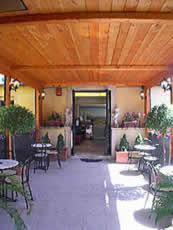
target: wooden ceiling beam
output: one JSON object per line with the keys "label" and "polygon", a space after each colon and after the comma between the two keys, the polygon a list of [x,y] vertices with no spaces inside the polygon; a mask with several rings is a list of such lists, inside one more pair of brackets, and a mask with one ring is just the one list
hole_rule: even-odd
{"label": "wooden ceiling beam", "polygon": [[119,81],[120,82],[116,81],[76,81],[58,82],[58,81],[54,83],[49,83],[44,85],[44,88],[51,87],[58,87],[56,86],[66,87],[83,86],[87,86],[85,87],[92,86],[106,86],[104,87],[108,86],[113,85],[111,86],[126,87],[124,86],[129,87],[139,87],[144,86],[146,85],[142,82],[133,83],[129,82],[124,83]]}
{"label": "wooden ceiling beam", "polygon": [[29,24],[45,22],[57,22],[55,23],[66,22],[70,23],[73,22],[96,22],[100,23],[113,22],[121,21],[120,22],[126,21],[139,22],[141,21],[147,23],[160,22],[158,23],[165,22],[169,23],[167,22],[173,23],[173,15],[172,13],[150,12],[70,12],[66,13],[42,13],[19,15],[8,16],[0,17],[0,23],[1,25],[5,24],[5,25],[9,24],[13,25],[20,24]]}
{"label": "wooden ceiling beam", "polygon": [[57,70],[62,71],[67,70],[81,70],[106,71],[146,71],[169,71],[170,73],[170,69],[167,67],[169,66],[157,65],[117,65],[46,65],[42,66],[14,66],[13,65],[12,70],[17,71],[38,70],[41,69],[41,70],[46,69]]}

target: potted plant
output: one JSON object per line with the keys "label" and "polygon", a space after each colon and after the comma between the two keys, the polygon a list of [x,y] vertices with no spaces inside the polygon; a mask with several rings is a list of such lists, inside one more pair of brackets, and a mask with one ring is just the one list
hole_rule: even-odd
{"label": "potted plant", "polygon": [[119,151],[116,151],[116,162],[119,163],[128,163],[128,151],[130,148],[129,142],[127,141],[126,134],[124,134],[120,141],[119,147]]}
{"label": "potted plant", "polygon": [[142,133],[138,133],[138,134],[135,139],[134,145],[140,145],[144,143],[144,137],[140,134]]}
{"label": "potted plant", "polygon": [[0,131],[3,133],[7,132],[5,131],[7,130],[12,138],[13,152],[13,158],[16,159],[15,139],[15,135],[20,134],[25,134],[31,131],[34,127],[34,121],[35,121],[33,113],[24,107],[17,105],[11,105],[11,106],[7,108],[5,107],[1,107],[0,110]]}
{"label": "potted plant", "polygon": [[50,140],[48,132],[46,132],[46,133],[42,138],[42,142],[45,143],[50,143]]}
{"label": "potted plant", "polygon": [[59,113],[55,112],[53,112],[49,115],[47,123],[48,126],[56,126],[63,127],[63,125],[64,125],[62,121],[62,117]]}
{"label": "potted plant", "polygon": [[60,157],[60,159],[64,161],[65,160],[67,160],[67,156],[68,158],[67,153],[67,149],[65,148],[65,144],[63,135],[61,134],[59,134],[57,140],[57,142],[56,149]]}
{"label": "potted plant", "polygon": [[[15,207],[10,204],[7,199],[2,196],[0,196],[0,209],[5,211],[9,216],[11,219],[14,225],[14,229],[19,230],[27,230],[27,226],[25,224],[23,218],[22,220],[21,209],[20,211]],[[28,209],[27,214],[30,214],[32,208],[32,204],[28,193],[24,193],[22,184],[17,180],[15,176],[9,176],[9,175],[4,173],[0,173],[0,181],[2,181],[4,180],[4,176],[8,181],[8,178],[11,182],[11,184],[7,187],[9,191],[13,192],[17,192],[20,195],[25,199],[27,200],[29,206]]]}
{"label": "potted plant", "polygon": [[167,224],[171,224],[172,227],[173,211],[173,188],[172,179],[168,177],[161,174],[160,177],[160,181],[157,185],[158,190],[159,189],[162,189],[168,191],[163,195],[162,193],[160,196],[156,196],[156,197],[153,202],[152,208],[152,212],[155,213],[156,217],[156,218],[155,222],[157,223],[164,219],[168,220],[170,222]]}
{"label": "potted plant", "polygon": [[173,128],[173,110],[169,109],[166,105],[163,104],[159,106],[154,106],[150,112],[148,114],[146,118],[145,125],[145,127],[151,130],[152,131],[161,138],[163,150],[163,163],[164,165],[170,162],[169,152],[167,146],[168,139],[169,137],[167,135],[169,131],[170,128]]}

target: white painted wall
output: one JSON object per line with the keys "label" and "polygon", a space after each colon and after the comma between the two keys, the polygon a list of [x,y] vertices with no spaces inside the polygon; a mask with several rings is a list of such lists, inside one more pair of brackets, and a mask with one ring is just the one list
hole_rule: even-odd
{"label": "white painted wall", "polygon": [[157,87],[152,87],[151,90],[151,108],[157,105],[166,104],[168,106],[170,106],[171,102],[171,92],[170,90],[165,92],[164,91],[160,86],[155,86]]}

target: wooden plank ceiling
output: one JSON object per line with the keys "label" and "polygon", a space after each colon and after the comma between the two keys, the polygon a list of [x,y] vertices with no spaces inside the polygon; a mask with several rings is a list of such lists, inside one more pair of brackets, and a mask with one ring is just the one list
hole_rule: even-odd
{"label": "wooden plank ceiling", "polygon": [[15,78],[17,78],[27,84],[37,88],[62,85],[63,86],[88,85],[147,86],[151,86],[159,83],[161,79],[170,75],[172,71],[173,57],[173,0],[56,0],[23,0],[29,11],[0,14],[0,71]]}

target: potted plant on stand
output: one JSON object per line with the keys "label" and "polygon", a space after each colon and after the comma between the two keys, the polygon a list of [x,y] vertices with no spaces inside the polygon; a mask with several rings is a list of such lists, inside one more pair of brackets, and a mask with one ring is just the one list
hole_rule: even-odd
{"label": "potted plant on stand", "polygon": [[150,112],[148,114],[146,118],[145,124],[146,128],[150,129],[153,132],[161,138],[162,145],[163,149],[163,163],[164,165],[170,162],[170,155],[167,146],[167,144],[169,136],[167,136],[168,132],[169,132],[170,128],[173,128],[173,111],[166,106],[166,105],[163,104],[159,106],[154,106]]}
{"label": "potted plant on stand", "polygon": [[126,134],[124,134],[120,141],[119,147],[119,151],[116,151],[116,162],[119,163],[128,163],[128,151],[130,148],[129,142],[127,141]]}
{"label": "potted plant on stand", "polygon": [[24,107],[17,105],[11,105],[11,106],[7,108],[5,107],[1,107],[0,110],[0,130],[3,134],[7,130],[12,138],[12,140],[13,158],[16,159],[15,137],[15,136],[19,134],[21,134],[19,135],[25,134],[32,130],[34,127],[34,121],[35,121],[33,113]]}

